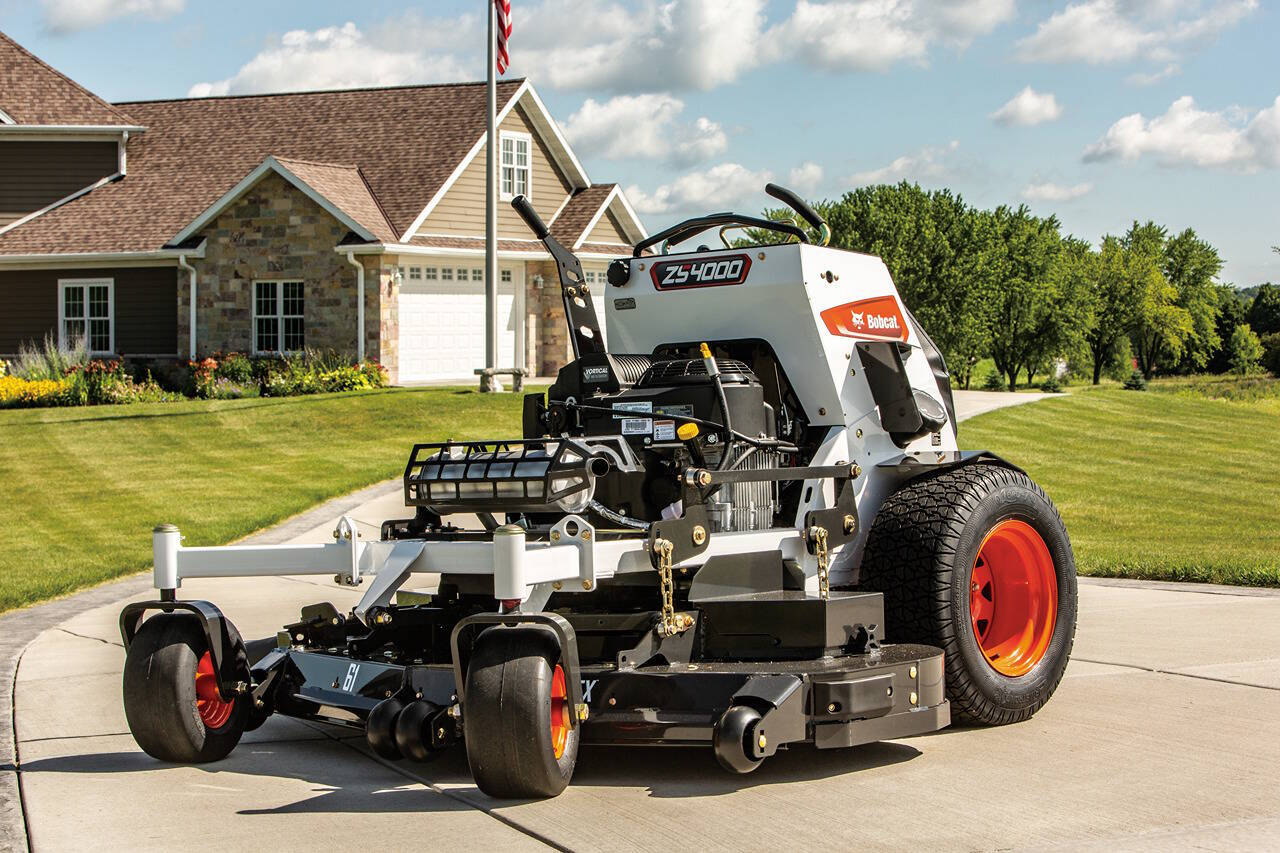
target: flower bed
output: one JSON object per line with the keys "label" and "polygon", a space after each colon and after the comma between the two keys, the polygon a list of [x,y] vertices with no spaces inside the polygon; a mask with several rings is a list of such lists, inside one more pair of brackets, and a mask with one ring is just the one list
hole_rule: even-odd
{"label": "flower bed", "polygon": [[371,389],[386,386],[387,374],[376,362],[357,363],[340,353],[310,350],[289,356],[252,358],[240,353],[220,354],[186,363],[185,375],[179,377],[172,387],[181,386],[181,393],[163,388],[147,371],[135,366],[133,376],[121,360],[89,359],[82,342],[62,347],[47,337],[42,347],[23,348],[20,357],[12,366],[0,361],[0,408],[121,404],[137,402],[163,402],[193,397],[203,399],[236,399],[244,397],[281,396]]}

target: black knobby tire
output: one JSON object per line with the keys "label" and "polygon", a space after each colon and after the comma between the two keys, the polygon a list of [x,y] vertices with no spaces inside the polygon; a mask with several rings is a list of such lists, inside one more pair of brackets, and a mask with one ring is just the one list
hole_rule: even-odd
{"label": "black knobby tire", "polygon": [[129,647],[124,668],[123,687],[124,707],[129,728],[136,742],[149,755],[160,760],[176,763],[203,763],[223,759],[238,744],[249,717],[249,700],[242,696],[234,700],[229,716],[214,729],[206,725],[197,706],[196,672],[199,661],[209,648],[197,617],[183,614],[158,614],[144,621]]}
{"label": "black knobby tire", "polygon": [[[870,533],[861,569],[860,588],[883,592],[886,619],[885,638],[888,642],[922,643],[939,647],[945,651],[946,692],[955,720],[969,724],[997,725],[1027,720],[1048,701],[1060,682],[1069,659],[1076,627],[1077,591],[1074,558],[1063,521],[1044,491],[1023,473],[996,464],[975,464],[921,477],[905,485],[882,505]],[[970,589],[979,549],[989,533],[1001,523],[1022,522],[1031,527],[1047,547],[1053,566],[1047,571],[1056,583],[1056,606],[1051,636],[1046,626],[1047,647],[1026,674],[1011,676],[997,671],[984,654],[970,615]]]}
{"label": "black knobby tire", "polygon": [[577,757],[580,727],[570,727],[559,759],[555,754],[551,732],[552,682],[560,651],[553,636],[544,630],[497,627],[484,631],[476,640],[467,670],[463,715],[464,740],[468,761],[477,786],[485,793],[496,798],[547,798],[560,794],[572,777]]}

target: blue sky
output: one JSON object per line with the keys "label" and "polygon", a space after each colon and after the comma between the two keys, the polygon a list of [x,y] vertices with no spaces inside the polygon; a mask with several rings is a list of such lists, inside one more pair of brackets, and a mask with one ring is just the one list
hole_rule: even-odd
{"label": "blue sky", "polygon": [[[651,230],[701,210],[760,210],[766,179],[791,183],[813,198],[836,197],[857,184],[904,179],[953,188],[978,205],[1027,202],[1037,213],[1057,213],[1066,230],[1092,240],[1151,217],[1175,230],[1190,226],[1219,248],[1227,262],[1222,279],[1244,286],[1280,277],[1280,177],[1280,12],[1270,0],[906,0],[630,0],[513,0],[512,75],[529,75],[596,181],[621,181]],[[263,0],[203,3],[192,0],[0,0],[0,28],[61,70],[109,100],[475,79],[483,77],[483,1],[427,3]]]}

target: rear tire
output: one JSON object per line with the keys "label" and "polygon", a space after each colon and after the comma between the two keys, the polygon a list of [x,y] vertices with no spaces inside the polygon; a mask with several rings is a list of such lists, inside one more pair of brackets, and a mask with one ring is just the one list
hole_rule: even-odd
{"label": "rear tire", "polygon": [[[1026,474],[994,464],[975,464],[924,476],[905,485],[885,502],[874,521],[861,567],[860,588],[884,593],[887,641],[920,643],[941,647],[945,653],[946,691],[956,721],[993,726],[1027,720],[1047,702],[1062,679],[1073,645],[1077,612],[1076,568],[1065,526],[1048,496]],[[993,585],[1005,595],[992,595]]]}
{"label": "rear tire", "polygon": [[197,618],[182,614],[158,614],[144,621],[127,650],[123,681],[124,708],[130,731],[141,749],[156,759],[176,763],[203,763],[223,759],[238,744],[247,724],[250,700],[241,695],[228,704],[217,695],[207,640]]}
{"label": "rear tire", "polygon": [[471,771],[479,790],[495,798],[548,798],[560,794],[570,781],[576,764],[580,726],[569,726],[570,707],[562,668],[558,665],[559,651],[553,638],[543,630],[497,627],[484,631],[475,642],[468,667],[463,712],[464,742]]}

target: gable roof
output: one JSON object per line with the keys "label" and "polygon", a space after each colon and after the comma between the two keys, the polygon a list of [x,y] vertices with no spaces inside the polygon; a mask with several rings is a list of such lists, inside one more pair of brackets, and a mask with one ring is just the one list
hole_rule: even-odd
{"label": "gable roof", "polygon": [[[284,160],[355,166],[393,231],[402,235],[485,131],[485,83],[466,83],[389,88],[141,102],[122,105],[149,130],[128,142],[129,174],[1,235],[0,254],[149,251],[163,247],[270,156]],[[498,82],[498,103],[506,105],[524,86],[523,79]],[[338,180],[330,169],[328,179],[310,175],[319,182]]]}
{"label": "gable roof", "polygon": [[241,197],[269,173],[277,174],[296,187],[363,240],[371,242],[389,242],[395,240],[396,235],[382,209],[357,166],[306,161],[269,156],[220,198],[207,208],[170,241],[171,246],[192,239],[232,202]]}
{"label": "gable roof", "polygon": [[600,251],[605,244],[587,244],[583,242],[606,212],[612,212],[626,232],[623,237],[635,243],[648,235],[637,215],[616,183],[605,184],[595,184],[574,192],[554,218],[549,228],[553,237],[572,250],[591,245],[593,251]]}
{"label": "gable roof", "polygon": [[57,126],[137,126],[137,122],[122,110],[106,102],[45,63],[0,31],[0,115],[9,117],[7,124]]}

